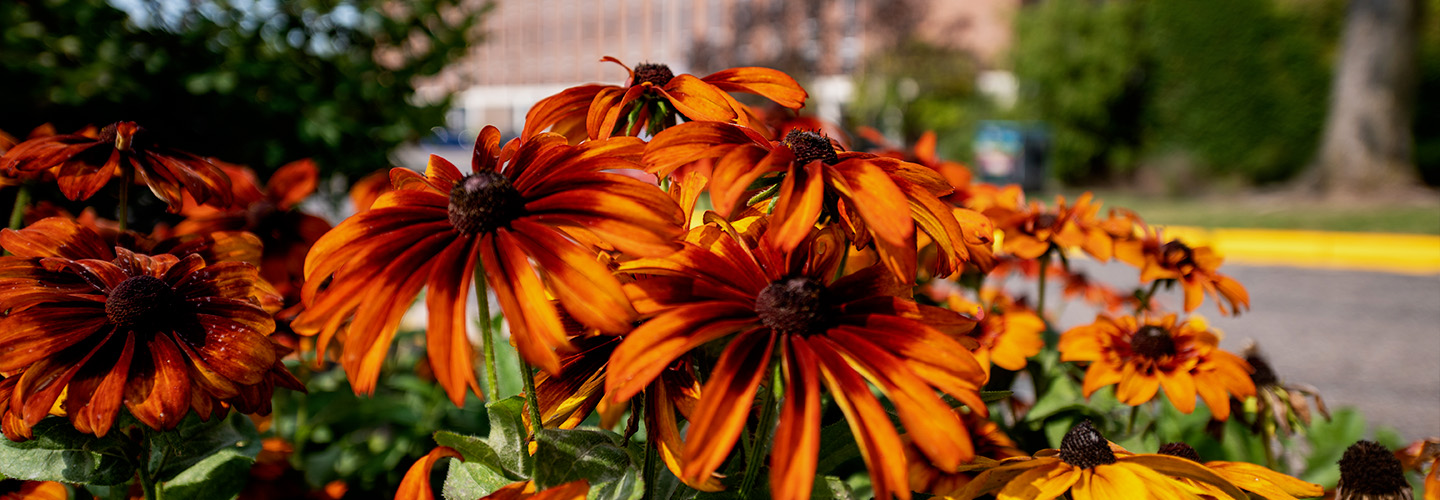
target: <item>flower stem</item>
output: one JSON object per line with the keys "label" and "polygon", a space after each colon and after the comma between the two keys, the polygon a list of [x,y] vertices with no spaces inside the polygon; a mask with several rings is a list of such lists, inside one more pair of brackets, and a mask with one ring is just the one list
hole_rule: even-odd
{"label": "flower stem", "polygon": [[1137,315],[1144,311],[1148,311],[1150,308],[1150,303],[1160,284],[1161,280],[1153,280],[1148,290],[1143,295],[1139,296],[1135,312]]}
{"label": "flower stem", "polygon": [[[142,427],[139,433],[139,455],[136,464],[137,475],[146,500],[157,500],[161,499],[159,486],[150,469],[151,441],[153,435],[151,431]],[[127,436],[134,438],[137,433],[127,433]]]}
{"label": "flower stem", "polygon": [[1036,311],[1043,321],[1046,319],[1045,312],[1046,291],[1048,263],[1050,259],[1051,250],[1047,250],[1039,259],[1038,292]]}
{"label": "flower stem", "polygon": [[531,423],[532,431],[532,436],[537,435],[539,429],[543,428],[543,423],[538,405],[538,396],[535,388],[533,370],[529,363],[525,360],[524,356],[517,356],[524,385],[524,389],[526,396],[526,404]]}
{"label": "flower stem", "polygon": [[8,227],[13,230],[19,230],[23,222],[23,218],[24,212],[29,203],[30,195],[28,188],[24,185],[20,185],[16,194],[14,205],[10,217]]}
{"label": "flower stem", "polygon": [[772,383],[762,389],[760,405],[762,405],[760,418],[757,424],[751,445],[748,451],[745,474],[740,491],[741,498],[749,498],[757,479],[761,463],[776,415],[774,396],[775,384],[779,382],[778,365],[776,363],[772,377]]}
{"label": "flower stem", "polygon": [[[653,436],[648,436],[644,444],[645,450],[642,469],[643,485],[642,500],[649,500],[654,498],[654,489],[657,473],[657,457],[656,444]],[[645,408],[641,411],[648,412],[653,411],[653,404],[647,404],[652,402],[645,398],[646,400]],[[655,400],[654,404],[663,404]]]}
{"label": "flower stem", "polygon": [[487,285],[483,263],[478,260],[474,269],[474,288],[476,293],[481,321],[481,332],[483,343],[482,347],[486,374],[487,389],[489,397],[498,397],[500,389],[498,385],[498,377],[496,367],[496,358],[494,342],[495,338],[492,326],[492,320],[489,307]]}

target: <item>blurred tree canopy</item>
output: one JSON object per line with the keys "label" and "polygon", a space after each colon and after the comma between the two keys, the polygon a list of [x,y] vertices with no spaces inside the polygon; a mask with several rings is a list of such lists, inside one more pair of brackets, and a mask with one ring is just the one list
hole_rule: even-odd
{"label": "blurred tree canopy", "polygon": [[1070,0],[1049,0],[1024,11],[1018,18],[1014,61],[1016,76],[1021,81],[1020,103],[1022,116],[1043,120],[1050,131],[1052,148],[1050,154],[1052,173],[1063,182],[1080,183],[1111,179],[1112,175],[1132,170],[1141,144],[1142,116],[1151,91],[1147,79],[1153,63],[1142,41],[1145,2]]}
{"label": "blurred tree canopy", "polygon": [[1106,182],[1132,171],[1142,159],[1178,152],[1211,173],[1233,175],[1259,184],[1289,179],[1311,161],[1324,123],[1334,54],[1344,16],[1344,0],[1220,0],[1204,3],[1119,0],[1048,0],[1023,9],[1018,18],[1014,65],[1022,86],[1020,115],[1047,122],[1053,135],[1052,168],[1061,181],[1072,183]]}
{"label": "blurred tree canopy", "polygon": [[401,142],[416,139],[442,123],[449,101],[415,102],[415,80],[438,74],[480,40],[479,20],[490,4],[483,0],[417,0],[400,3],[382,0],[308,0],[292,2],[213,0],[190,2],[130,0],[150,15],[132,17],[104,0],[18,0],[0,3],[0,130],[22,137],[38,124],[53,123],[61,133],[120,120],[136,121],[175,147],[253,167],[264,173],[296,158],[311,157],[328,173],[360,174],[389,166],[388,153]]}
{"label": "blurred tree canopy", "polygon": [[979,97],[976,87],[977,63],[964,51],[932,45],[912,38],[867,59],[863,72],[856,75],[857,92],[848,109],[846,118],[851,129],[861,124],[875,127],[890,136],[903,137],[907,144],[928,131],[934,131],[939,139],[938,146],[941,157],[960,159],[970,157],[971,141],[976,131],[978,119],[996,113],[990,103]]}

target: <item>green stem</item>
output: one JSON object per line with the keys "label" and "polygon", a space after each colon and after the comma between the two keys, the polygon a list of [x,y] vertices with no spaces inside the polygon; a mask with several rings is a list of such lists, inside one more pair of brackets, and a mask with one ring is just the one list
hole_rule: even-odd
{"label": "green stem", "polygon": [[751,206],[760,201],[772,196],[777,192],[781,182],[777,182],[771,185],[762,191],[751,197],[747,202],[747,206]]}
{"label": "green stem", "polygon": [[496,368],[496,356],[494,343],[495,337],[492,326],[492,319],[489,308],[487,286],[483,264],[478,259],[474,270],[474,288],[476,293],[481,321],[481,332],[483,343],[483,353],[488,393],[489,397],[498,397],[500,390],[498,383],[498,376]]}
{"label": "green stem", "polygon": [[[762,387],[761,400],[762,409],[747,457],[745,475],[743,479],[740,494],[741,498],[750,498],[751,493],[757,479],[761,463],[776,415],[774,396],[775,382],[772,382],[769,387]],[[772,381],[778,381],[778,363],[774,369],[777,373],[772,377]]]}
{"label": "green stem", "polygon": [[24,212],[29,203],[30,195],[28,188],[22,184],[18,189],[10,218],[8,227],[13,230],[19,230],[22,224]]}
{"label": "green stem", "polygon": [[[654,498],[654,490],[657,474],[657,458],[656,445],[653,441],[653,436],[647,436],[646,442],[644,443],[645,449],[642,474],[643,476],[643,485],[642,500],[648,500]],[[642,411],[652,411],[652,409],[647,407]]]}
{"label": "green stem", "polygon": [[[161,499],[159,485],[151,473],[150,466],[150,458],[151,450],[150,445],[152,434],[148,429],[143,428],[139,433],[139,447],[138,460],[136,464],[137,474],[144,496],[145,500],[157,500]],[[126,434],[133,438],[135,433]]]}
{"label": "green stem", "polygon": [[1140,296],[1136,306],[1135,314],[1139,314],[1143,311],[1149,311],[1149,304],[1157,290],[1160,284],[1160,280],[1154,280],[1146,292],[1141,296]]}
{"label": "green stem", "polygon": [[528,414],[532,423],[532,436],[537,435],[539,429],[543,428],[543,423],[538,405],[538,398],[535,388],[533,370],[529,363],[525,360],[524,356],[517,356],[522,377],[524,384],[524,389],[526,396]]}
{"label": "green stem", "polygon": [[128,207],[130,187],[133,182],[134,175],[133,168],[122,162],[121,171],[122,171],[120,188],[119,189],[118,221],[119,230],[122,232],[126,231],[128,224]]}

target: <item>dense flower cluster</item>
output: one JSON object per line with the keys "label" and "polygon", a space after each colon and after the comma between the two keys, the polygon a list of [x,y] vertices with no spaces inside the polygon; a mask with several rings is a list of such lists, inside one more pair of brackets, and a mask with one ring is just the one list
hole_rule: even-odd
{"label": "dense flower cluster", "polygon": [[[646,451],[691,489],[746,494],[766,473],[772,498],[805,500],[816,490],[824,439],[851,439],[876,498],[910,498],[913,491],[964,499],[1139,498],[1290,498],[1321,495],[1320,487],[1251,464],[1205,461],[1183,442],[1136,455],[1105,439],[1096,424],[1035,402],[1036,393],[1067,387],[1091,399],[1113,384],[1113,404],[1130,409],[1129,438],[1138,410],[1167,402],[1182,414],[1196,413],[1198,397],[1219,426],[1260,390],[1263,418],[1274,418],[1279,383],[1267,367],[1219,349],[1220,336],[1201,317],[1164,312],[1159,287],[1181,285],[1187,315],[1212,295],[1225,315],[1249,308],[1246,289],[1217,270],[1222,261],[1211,248],[1164,238],[1132,211],[1109,209],[1088,194],[1048,204],[1027,200],[1018,187],[978,183],[963,165],[938,158],[934,133],[905,150],[867,129],[871,151],[852,151],[838,127],[798,113],[808,94],[787,74],[764,68],[731,68],[700,78],[642,62],[623,85],[582,85],[542,100],[529,112],[523,132],[507,141],[495,126],[479,131],[467,172],[434,155],[423,173],[399,167],[359,180],[351,192],[356,213],[335,226],[298,208],[320,183],[317,166],[304,160],[279,168],[263,187],[252,170],[157,145],[146,130],[129,121],[71,134],[37,133],[24,142],[5,139],[0,169],[8,185],[54,183],[73,201],[89,198],[119,177],[120,221],[29,206],[29,225],[0,231],[0,359],[0,423],[8,440],[25,440],[48,415],[64,416],[80,432],[105,437],[123,409],[149,429],[172,430],[192,411],[206,420],[229,410],[267,414],[275,386],[305,390],[281,361],[296,346],[320,366],[332,355],[358,394],[374,393],[405,314],[424,292],[426,371],[455,405],[499,390],[488,302],[493,295],[519,357],[533,454],[542,428],[573,429],[593,415],[611,429],[626,415],[646,428]],[[186,220],[145,234],[125,230],[128,187],[138,181]],[[1095,321],[1057,335],[1044,300],[1049,279],[1102,312]],[[487,498],[582,498],[596,486],[583,479],[550,485],[513,474]],[[1081,252],[1100,263],[1118,259],[1139,271],[1133,294],[1092,280],[1070,261]],[[442,445],[414,464],[400,487],[400,498],[431,498],[430,468],[443,458],[474,458]],[[731,92],[759,95],[779,107],[763,110],[741,103]],[[1038,286],[1033,295],[1006,283],[1012,273]],[[478,320],[483,357],[469,332]],[[1029,399],[1008,392],[1028,383]]]}

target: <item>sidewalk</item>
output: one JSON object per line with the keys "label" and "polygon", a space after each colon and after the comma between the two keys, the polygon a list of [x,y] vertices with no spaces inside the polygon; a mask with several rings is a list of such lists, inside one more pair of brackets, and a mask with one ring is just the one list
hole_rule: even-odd
{"label": "sidewalk", "polygon": [[1192,246],[1209,245],[1224,257],[1227,263],[1268,266],[1280,266],[1386,272],[1415,275],[1440,275],[1440,236],[1384,233],[1363,233],[1293,230],[1206,228],[1183,226],[1168,226],[1164,228],[1166,236],[1180,238]]}

